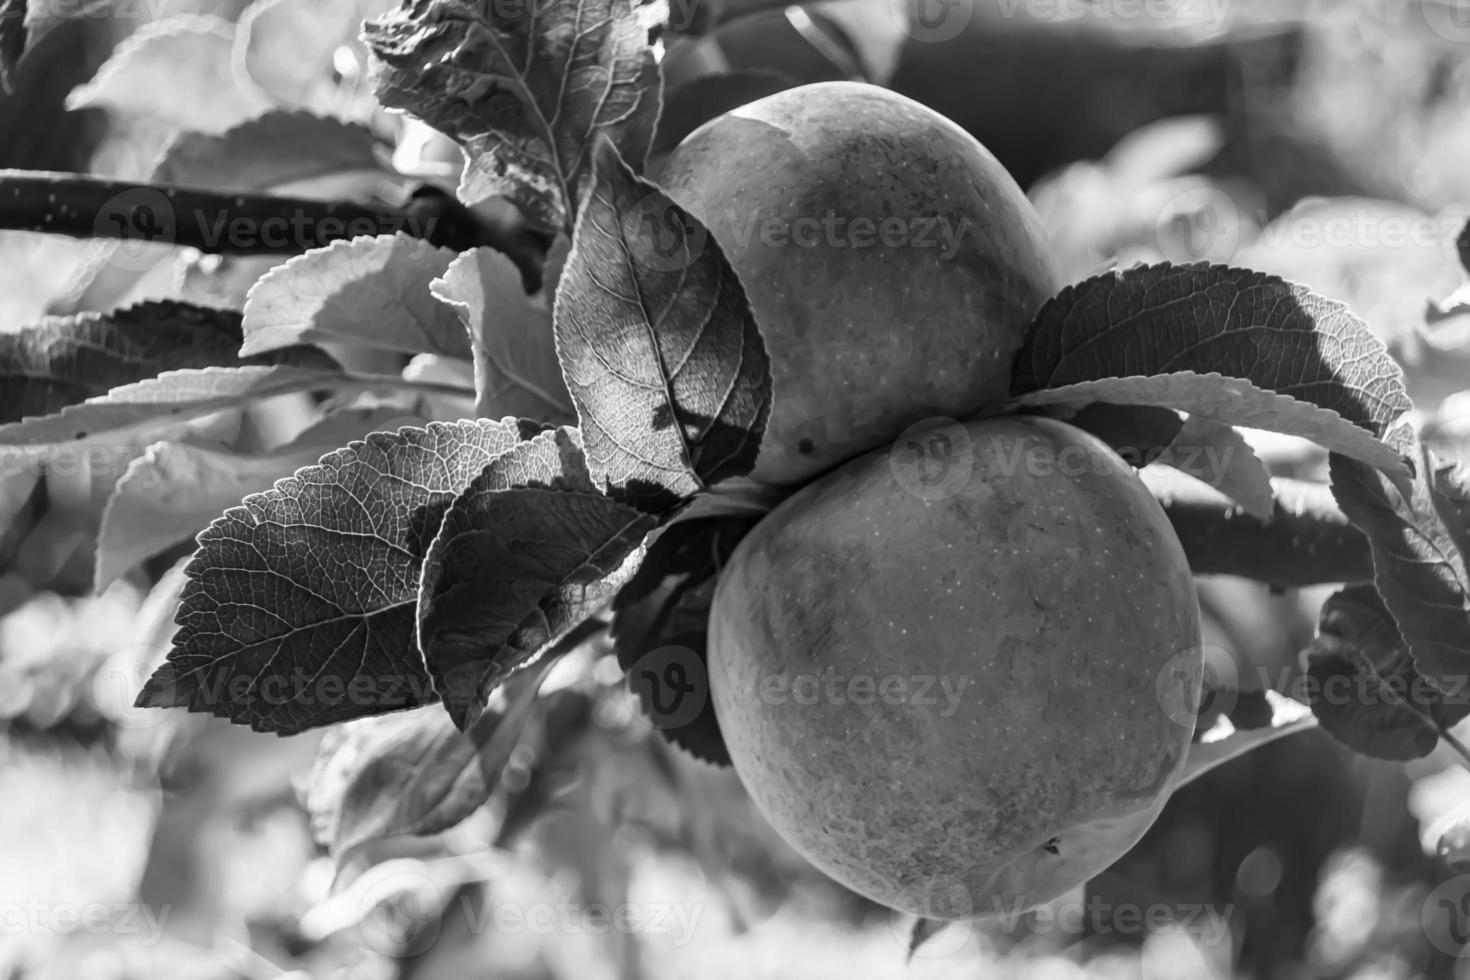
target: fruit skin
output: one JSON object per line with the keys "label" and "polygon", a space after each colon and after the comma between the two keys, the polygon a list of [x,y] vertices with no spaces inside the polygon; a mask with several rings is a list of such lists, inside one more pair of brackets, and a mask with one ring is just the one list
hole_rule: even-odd
{"label": "fruit skin", "polygon": [[1135,843],[1158,815],[1186,759],[1201,668],[1199,605],[1184,553],[1162,509],[1128,465],[1092,435],[1052,419],[1005,416],[972,421],[952,440],[974,467],[953,495],[925,502],[897,478],[907,461],[884,450],[862,456],[802,489],[774,509],[737,547],[718,584],[709,625],[710,686],[717,716],[736,770],[763,814],[786,841],[835,880],[886,906],[939,919],[1014,913],[1053,898],[1102,871]]}
{"label": "fruit skin", "polygon": [[934,417],[968,418],[1007,394],[1011,361],[1030,317],[1059,286],[1042,222],[1018,185],[983,146],[949,120],[898,94],[863,83],[825,82],[793,88],[743,106],[706,123],[649,168],[648,175],[705,224],[740,276],[772,360],[775,402],[753,478],[771,484],[796,485],[888,440],[915,422]]}

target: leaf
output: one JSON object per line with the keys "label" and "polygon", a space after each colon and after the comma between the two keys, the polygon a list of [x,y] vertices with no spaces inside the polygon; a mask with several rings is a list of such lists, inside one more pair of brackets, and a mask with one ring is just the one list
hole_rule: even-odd
{"label": "leaf", "polygon": [[656,154],[668,152],[702,124],[726,112],[759,99],[796,86],[798,82],[787,74],[767,69],[742,69],[719,74],[699,76],[666,92],[650,152]]}
{"label": "leaf", "polygon": [[485,713],[472,733],[461,733],[445,712],[431,706],[391,716],[360,719],[331,730],[325,735],[309,785],[308,806],[316,839],[325,844],[340,867],[363,845],[390,836],[437,834],[456,826],[486,802],[532,711],[545,671],[528,673],[506,685],[506,702]]}
{"label": "leaf", "polygon": [[1201,416],[1191,415],[1167,448],[1161,461],[1215,488],[1240,505],[1246,513],[1265,521],[1272,517],[1275,507],[1275,497],[1266,466],[1236,429]]}
{"label": "leaf", "polygon": [[108,393],[62,409],[59,413],[0,426],[0,447],[43,446],[117,434],[151,424],[177,422],[283,394],[314,391],[359,392],[403,384],[402,380],[391,376],[350,376],[338,372],[281,365],[191,369],[162,372],[156,377],[112,389]]}
{"label": "leaf", "polygon": [[1371,465],[1402,481],[1407,479],[1408,469],[1398,455],[1366,428],[1353,424],[1330,410],[1257,387],[1247,380],[1222,375],[1181,371],[1164,374],[1107,378],[1040,390],[1012,399],[1011,408],[1057,405],[1078,405],[1099,401],[1116,404],[1149,405],[1178,409],[1215,422],[1287,433],[1307,438],[1327,448]]}
{"label": "leaf", "polygon": [[392,8],[392,0],[342,0],[324,4],[309,0],[256,0],[242,13],[235,57],[246,76],[279,103],[348,115],[366,115],[373,107],[365,91],[353,99],[351,89],[361,84],[357,77],[335,80],[334,60],[342,50],[352,53],[362,68],[366,66],[366,52],[358,38],[364,20]]}
{"label": "leaf", "polygon": [[117,578],[151,556],[191,538],[228,508],[239,504],[247,495],[268,490],[276,481],[314,463],[330,451],[403,420],[403,412],[389,408],[341,410],[301,434],[289,444],[264,453],[241,453],[224,446],[185,441],[155,443],[130,463],[107,501],[98,538],[95,590],[100,593]]}
{"label": "leaf", "polygon": [[629,0],[573,0],[552,4],[488,4],[462,0],[409,0],[397,9],[365,24],[364,37],[375,59],[376,94],[385,106],[404,109],[461,143],[467,155],[458,195],[467,206],[500,194],[512,200],[541,231],[569,230],[592,179],[593,142],[601,135],[611,139],[624,157],[641,166],[647,155],[659,110],[659,77],[646,29]]}
{"label": "leaf", "polygon": [[1380,595],[1373,587],[1364,585],[1344,588],[1327,599],[1321,611],[1317,636],[1304,653],[1312,710],[1324,728],[1339,741],[1358,752],[1377,758],[1404,761],[1428,756],[1448,729],[1470,714],[1470,705],[1462,697],[1448,698],[1415,669],[1412,656]]}
{"label": "leaf", "polygon": [[340,173],[362,170],[388,172],[375,154],[371,130],[362,124],[300,111],[273,110],[229,128],[218,135],[188,131],[176,133],[164,149],[150,176],[151,182],[233,191],[260,191]]}
{"label": "leaf", "polygon": [[533,432],[510,419],[463,421],[371,434],[231,509],[199,535],[199,548],[188,567],[173,651],[139,694],[138,707],[181,707],[213,714],[258,730],[290,734],[327,724],[430,703],[437,698],[413,642],[421,562],[448,506],[489,462]]}
{"label": "leaf", "polygon": [[45,317],[37,325],[11,333],[0,333],[0,422],[11,423],[29,416],[44,415],[125,384],[151,377],[162,371],[242,363],[236,353],[242,340],[241,319],[237,313],[169,301],[141,303],[115,312]]}
{"label": "leaf", "polygon": [[915,921],[910,935],[907,951],[907,961],[911,964],[915,955],[921,947],[950,924],[950,921],[920,917]]}
{"label": "leaf", "polygon": [[308,806],[315,835],[337,862],[371,841],[402,835],[430,835],[448,830],[472,814],[489,797],[471,738],[454,727],[446,713],[432,705],[389,716],[360,719],[327,731],[309,785]]}
{"label": "leaf", "polygon": [[[710,697],[703,697],[696,715],[686,720],[687,707],[676,702],[671,711],[664,697],[661,652],[680,649],[679,670],[707,672],[709,613],[719,572],[745,534],[759,521],[760,515],[679,518],[650,534],[643,563],[614,599],[611,633],[618,661],[646,717],[666,739],[700,760],[719,766],[731,765]],[[655,675],[646,678],[639,670],[639,663],[651,655]]]}
{"label": "leaf", "polygon": [[[1342,304],[1324,298],[1299,285],[1253,271],[1203,264],[1179,265],[1160,264],[1110,272],[1066,288],[1044,306],[1031,323],[1013,372],[1013,396],[1107,379],[1162,375],[1206,376],[1217,374],[1243,380],[1260,389],[1319,407],[1379,437],[1412,406],[1405,391],[1403,373],[1371,331]],[[1210,416],[1231,424],[1252,424],[1232,418]],[[1193,411],[1189,404],[1170,406]]]}
{"label": "leaf", "polygon": [[502,253],[486,246],[461,253],[430,286],[431,295],[454,310],[468,335],[475,365],[478,416],[489,417],[508,415],[540,419],[554,424],[571,423],[576,417],[557,359],[550,304],[542,297],[527,296],[522,287],[521,275],[513,263]]}
{"label": "leaf", "polygon": [[124,116],[152,118],[183,129],[217,133],[271,107],[260,95],[241,88],[232,69],[233,25],[217,17],[178,15],[144,23],[119,44],[90,82],[73,90],[65,101],[67,110],[99,108]]}
{"label": "leaf", "polygon": [[[739,279],[703,226],[651,184],[636,177],[605,142],[599,147],[597,184],[579,218],[573,248],[557,292],[553,318],[564,376],[577,408],[593,480],[619,498],[656,512],[724,478],[743,476],[753,467],[771,407],[770,361]],[[638,217],[658,214],[685,229],[672,252],[659,252],[653,237],[642,234]]]}
{"label": "leaf", "polygon": [[461,730],[473,722],[492,690],[605,605],[637,567],[642,541],[655,524],[650,516],[601,494],[592,483],[576,430],[561,428],[547,431],[490,462],[445,513],[442,525],[424,560],[418,612],[418,640],[436,690]]}
{"label": "leaf", "polygon": [[1271,714],[1266,723],[1254,728],[1237,728],[1230,718],[1222,714],[1206,732],[1196,734],[1196,739],[1189,749],[1184,767],[1174,787],[1174,792],[1223,764],[1285,736],[1316,727],[1317,720],[1307,706],[1272,691],[1264,691],[1265,696],[1271,708]]}
{"label": "leaf", "polygon": [[1417,669],[1438,684],[1465,675],[1470,656],[1470,584],[1465,555],[1456,548],[1455,536],[1446,527],[1436,507],[1436,494],[1430,483],[1437,467],[1433,456],[1420,442],[1411,425],[1405,424],[1388,433],[1386,444],[1416,463],[1410,496],[1404,497],[1379,473],[1341,455],[1332,455],[1329,464],[1332,493],[1345,516],[1367,536],[1373,556],[1374,581],[1410,649]]}
{"label": "leaf", "polygon": [[461,321],[434,299],[427,287],[454,262],[456,252],[401,233],[392,235],[361,236],[313,249],[274,268],[251,288],[244,309],[244,355],[305,343],[336,342],[411,353],[427,352],[469,358],[470,345]]}

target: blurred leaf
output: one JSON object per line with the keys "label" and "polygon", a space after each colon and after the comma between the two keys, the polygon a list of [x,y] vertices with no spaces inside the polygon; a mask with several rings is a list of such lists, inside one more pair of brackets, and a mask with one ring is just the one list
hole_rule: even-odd
{"label": "blurred leaf", "polygon": [[1329,734],[1356,751],[1377,758],[1405,761],[1424,757],[1433,751],[1446,730],[1470,714],[1464,691],[1453,700],[1430,684],[1415,668],[1412,656],[1379,593],[1369,585],[1347,587],[1328,598],[1321,611],[1318,635],[1305,652],[1313,712]]}
{"label": "blurred leaf", "polygon": [[1436,683],[1466,676],[1470,661],[1470,584],[1465,555],[1456,548],[1455,535],[1446,527],[1436,507],[1436,492],[1432,486],[1437,464],[1428,449],[1421,445],[1411,425],[1405,424],[1390,432],[1385,441],[1416,464],[1411,496],[1405,499],[1378,472],[1337,454],[1330,458],[1331,490],[1343,512],[1368,537],[1373,556],[1376,585],[1410,649],[1416,668]]}
{"label": "blurred leaf", "polygon": [[920,917],[915,921],[909,939],[907,951],[907,960],[911,963],[915,955],[923,945],[949,925],[949,921]]}
{"label": "blurred leaf", "polygon": [[461,730],[473,722],[497,684],[536,660],[547,647],[569,633],[610,600],[636,568],[642,541],[655,524],[650,516],[601,494],[592,482],[576,429],[557,428],[543,433],[493,459],[449,507],[424,560],[418,611],[418,641],[437,692]]}
{"label": "blurred leaf", "polygon": [[146,302],[110,313],[85,313],[64,317],[47,317],[34,326],[11,333],[0,333],[0,422],[12,423],[28,417],[45,415],[127,383],[142,380],[163,371],[241,363],[237,353],[242,340],[241,319],[237,313],[169,301]]}
{"label": "blurred leaf", "polygon": [[[772,404],[770,367],[762,339],[738,277],[703,226],[651,184],[635,176],[606,141],[598,149],[597,184],[580,215],[572,250],[558,290],[554,313],[558,354],[580,419],[593,481],[619,498],[656,512],[723,479],[747,475],[754,464]],[[684,230],[672,252],[660,250],[656,237],[642,234],[641,217],[660,217]]]}
{"label": "blurred leaf", "polygon": [[728,111],[797,85],[796,80],[779,72],[760,69],[746,69],[695,78],[666,92],[650,153],[657,154],[670,150],[702,124]]}
{"label": "blurred leaf", "polygon": [[1353,423],[1330,410],[1296,398],[1257,387],[1249,381],[1216,373],[1204,374],[1185,370],[1147,376],[1111,377],[1038,390],[1012,399],[1012,406],[1080,405],[1099,401],[1118,404],[1170,407],[1215,422],[1287,433],[1308,438],[1326,448],[1372,465],[1401,481],[1406,479],[1409,471],[1396,453],[1377,439],[1369,429]]}
{"label": "blurred leaf", "polygon": [[1184,472],[1221,491],[1241,506],[1246,513],[1268,521],[1274,512],[1275,498],[1266,466],[1236,429],[1200,416],[1191,415],[1166,451],[1165,460],[1169,465]]}
{"label": "blurred leaf", "polygon": [[405,110],[460,142],[468,155],[458,194],[469,205],[500,194],[509,198],[543,231],[570,230],[592,178],[593,143],[601,136],[611,138],[622,154],[640,168],[646,158],[659,111],[659,75],[644,25],[629,0],[576,0],[550,5],[475,4],[467,0],[416,0],[365,24],[364,37],[376,60],[376,91],[384,105]]}
{"label": "blurred leaf", "polygon": [[[1403,374],[1376,336],[1344,306],[1269,275],[1221,266],[1161,264],[1108,273],[1066,288],[1043,307],[1030,325],[1014,371],[1012,389],[1015,396],[1102,380],[1164,375],[1206,376],[1217,374],[1324,409],[1379,437],[1412,406],[1403,387]],[[1221,411],[1216,421],[1253,425]],[[1172,406],[1194,412],[1188,404]]]}
{"label": "blurred leaf", "polygon": [[487,417],[508,415],[540,419],[554,424],[571,423],[576,417],[557,357],[550,304],[543,295],[529,296],[524,292],[520,272],[504,254],[486,246],[461,253],[430,286],[431,295],[457,312],[473,351],[478,416]]}
{"label": "blurred leaf", "polygon": [[391,9],[393,0],[336,0],[330,4],[305,0],[256,0],[241,14],[236,56],[246,76],[278,103],[346,116],[372,110],[366,91],[353,98],[349,87],[362,84],[360,77],[340,82],[334,81],[334,60],[340,49],[350,50],[357,58],[361,72],[366,73],[366,51],[359,38],[364,20]]}
{"label": "blurred leaf", "polygon": [[433,835],[455,827],[486,802],[529,717],[545,671],[530,672],[507,683],[505,705],[485,713],[470,734],[455,728],[447,713],[432,706],[390,716],[362,719],[331,729],[325,734],[309,785],[307,805],[316,839],[326,845],[340,867],[353,851],[374,840],[401,835]]}
{"label": "blurred leaf", "polygon": [[231,191],[257,191],[343,172],[374,169],[389,173],[375,154],[372,133],[365,125],[299,111],[273,110],[229,128],[218,135],[186,131],[177,133],[164,149],[150,179],[154,182]]}
{"label": "blurred leaf", "polygon": [[27,12],[28,0],[0,0],[0,90],[8,95],[14,91],[15,73],[28,46],[28,33],[25,23]]}
{"label": "blurred leaf", "polygon": [[423,352],[466,358],[470,356],[469,339],[461,321],[432,297],[428,285],[446,272],[457,253],[401,233],[393,235],[361,236],[313,249],[280,265],[260,279],[250,291],[244,309],[244,355],[305,343],[337,342],[415,354]]}
{"label": "blurred leaf", "polygon": [[401,380],[391,376],[349,376],[339,372],[278,365],[176,370],[163,372],[156,377],[112,389],[106,394],[64,408],[55,414],[0,426],[0,447],[41,446],[117,434],[151,425],[178,422],[278,395],[314,391],[355,392],[392,387]]}
{"label": "blurred leaf", "polygon": [[1436,827],[1436,836],[1435,855],[1452,871],[1459,874],[1470,873],[1470,807],[1466,807],[1451,815]]}
{"label": "blurred leaf", "polygon": [[311,427],[289,444],[267,452],[251,454],[234,451],[223,445],[210,445],[187,441],[155,443],[130,463],[112,493],[103,512],[97,546],[96,592],[102,592],[110,583],[152,555],[191,538],[225,511],[251,494],[268,490],[276,481],[314,463],[329,452],[384,427],[404,414],[393,408],[343,409]]}
{"label": "blurred leaf", "polygon": [[700,760],[723,767],[731,764],[715,715],[712,700],[706,697],[697,715],[686,723],[673,724],[681,718],[662,709],[657,700],[662,692],[635,673],[642,657],[674,646],[702,664],[707,664],[709,611],[718,574],[740,540],[761,517],[746,515],[676,520],[651,534],[642,565],[614,600],[611,633],[619,663],[646,716],[665,738]]}
{"label": "blurred leaf", "polygon": [[257,730],[289,734],[331,723],[429,703],[436,699],[414,641],[414,622],[422,560],[450,503],[496,457],[533,433],[514,421],[475,420],[376,433],[330,455],[232,509],[199,535],[199,548],[188,568],[173,651],[138,696],[139,707],[179,707],[208,712]]}
{"label": "blurred leaf", "polygon": [[121,42],[90,82],[73,90],[66,100],[66,109],[102,108],[124,116],[145,116],[198,132],[220,132],[271,107],[260,95],[245,90],[234,76],[232,54],[235,26],[217,17],[179,15],[145,23]]}
{"label": "blurred leaf", "polygon": [[1195,741],[1191,744],[1181,776],[1174,788],[1174,792],[1223,764],[1247,752],[1294,733],[1316,727],[1317,721],[1309,707],[1272,691],[1264,691],[1264,695],[1271,707],[1271,716],[1265,723],[1251,729],[1237,728],[1229,716],[1221,715],[1209,729],[1202,733],[1196,733]]}

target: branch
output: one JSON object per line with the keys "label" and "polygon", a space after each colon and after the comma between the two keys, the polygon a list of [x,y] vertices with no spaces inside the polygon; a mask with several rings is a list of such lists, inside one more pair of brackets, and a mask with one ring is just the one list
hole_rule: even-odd
{"label": "branch", "polygon": [[1227,574],[1257,580],[1282,589],[1341,582],[1372,582],[1373,566],[1368,541],[1343,515],[1325,484],[1281,478],[1271,480],[1276,496],[1275,514],[1268,522],[1251,517],[1221,492],[1175,469],[1154,465],[1139,473],[1166,511],[1196,574]]}

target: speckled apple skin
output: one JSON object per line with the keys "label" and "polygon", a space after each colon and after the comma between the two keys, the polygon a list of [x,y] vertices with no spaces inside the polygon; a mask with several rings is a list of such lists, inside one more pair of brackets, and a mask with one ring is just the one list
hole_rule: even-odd
{"label": "speckled apple skin", "polygon": [[[794,494],[769,514],[737,548],[717,587],[710,624],[710,691],[736,771],[777,833],[827,875],[881,904],[916,914],[956,918],[1017,912],[1053,898],[1100,872],[1133,845],[1155,819],[1182,767],[1194,724],[1171,717],[1166,705],[1191,704],[1202,671],[1198,601],[1185,555],[1160,506],[1128,465],[1092,435],[1055,420],[1012,416],[967,422],[974,453],[974,471],[954,496],[928,502],[903,489],[884,450],[856,459]],[[909,695],[858,705],[864,689],[796,701],[795,677],[907,677]],[[1042,458],[1087,462],[1044,475],[1024,461],[1033,450]],[[919,704],[918,679],[931,677],[935,704]],[[945,678],[960,697],[950,703],[940,689]],[[960,886],[965,902],[943,898]]]}
{"label": "speckled apple skin", "polygon": [[[649,175],[706,224],[743,282],[771,357],[775,402],[752,478],[781,486],[801,483],[931,417],[967,418],[1007,395],[1011,361],[1029,319],[1058,288],[1057,274],[1041,220],[1018,185],[982,144],[944,117],[892,91],[860,83],[830,82],[801,86],[748,104],[707,123],[649,168]],[[811,239],[812,220],[832,222]],[[884,221],[905,232],[882,235]]]}

